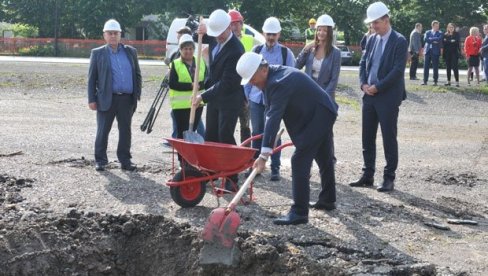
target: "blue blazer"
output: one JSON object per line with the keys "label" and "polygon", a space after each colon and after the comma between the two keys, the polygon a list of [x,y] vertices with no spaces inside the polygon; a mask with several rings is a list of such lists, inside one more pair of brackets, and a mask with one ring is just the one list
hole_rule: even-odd
{"label": "blue blazer", "polygon": [[[333,97],[335,93],[338,83],[341,65],[341,53],[338,48],[334,46],[332,51],[329,56],[324,58],[322,62],[317,82],[326,92],[328,94]],[[308,76],[312,77],[312,69],[313,65],[314,53],[312,52],[305,52],[303,49],[298,56],[296,60],[296,68],[301,69],[305,66],[305,72]]]}
{"label": "blue blazer", "polygon": [[279,65],[270,65],[269,68],[264,94],[267,105],[266,112],[266,120],[262,145],[264,147],[273,148],[275,136],[279,129],[282,118],[287,129],[287,131],[297,150],[302,149],[310,145],[321,143],[322,136],[316,135],[317,131],[323,127],[323,116],[329,116],[336,117],[338,106],[334,102],[329,95],[324,92],[317,83],[302,72],[297,69],[291,67]]}
{"label": "blue blazer", "polygon": [[441,49],[443,46],[442,41],[443,43],[443,34],[440,30],[434,33],[431,29],[424,34],[425,47],[424,45],[424,52],[425,54],[429,54],[437,56],[441,56]]}
{"label": "blue blazer", "polygon": [[[109,45],[105,45],[91,50],[90,62],[88,76],[88,103],[97,102],[97,111],[107,111],[111,107],[112,101],[112,73],[109,52]],[[133,91],[132,96],[134,104],[134,111],[137,106],[137,102],[140,98],[142,86],[142,79],[137,54],[137,50],[133,47],[127,45],[123,45],[123,49],[125,50],[132,68],[133,82]]]}
{"label": "blue blazer", "polygon": [[[393,104],[400,106],[402,101],[406,98],[405,82],[404,77],[407,59],[408,43],[404,36],[393,30],[392,31],[386,44],[384,50],[380,63],[377,76],[379,81],[376,85],[378,92],[375,96],[363,95],[363,101],[368,101],[380,103]],[[372,35],[368,40],[365,53],[363,55],[360,62],[360,85],[367,84],[372,63],[373,54],[376,35]]]}
{"label": "blue blazer", "polygon": [[237,73],[236,68],[237,63],[240,57],[244,52],[244,48],[242,44],[236,36],[232,34],[232,38],[222,47],[217,55],[213,58],[211,53],[217,44],[214,38],[208,39],[209,44],[209,74],[205,84],[206,91],[201,94],[203,101],[209,105],[213,105],[219,108],[236,109],[241,109],[244,104],[245,97],[242,85],[240,85],[241,79],[240,75]]}

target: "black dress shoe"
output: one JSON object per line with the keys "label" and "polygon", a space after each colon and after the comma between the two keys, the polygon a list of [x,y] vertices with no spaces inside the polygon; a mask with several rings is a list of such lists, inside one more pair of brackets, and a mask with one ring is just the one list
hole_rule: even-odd
{"label": "black dress shoe", "polygon": [[103,171],[105,170],[105,166],[104,165],[100,163],[96,163],[95,166],[96,171]]}
{"label": "black dress shoe", "polygon": [[308,216],[306,215],[299,215],[294,212],[290,211],[287,215],[280,218],[278,218],[273,221],[274,224],[279,225],[295,225],[308,223]]}
{"label": "black dress shoe", "polygon": [[273,181],[279,181],[281,180],[281,176],[279,170],[280,169],[272,169],[271,171],[271,175],[270,180]]}
{"label": "black dress shoe", "polygon": [[310,208],[314,208],[314,209],[330,211],[336,209],[336,206],[334,202],[322,202],[316,201],[318,202],[310,202],[309,205]]}
{"label": "black dress shoe", "polygon": [[392,191],[394,188],[394,181],[389,179],[385,179],[383,182],[377,189],[378,192],[385,192]]}
{"label": "black dress shoe", "polygon": [[135,164],[131,163],[127,164],[125,164],[121,166],[121,169],[127,171],[135,171],[137,168]]}
{"label": "black dress shoe", "polygon": [[369,187],[373,186],[374,182],[374,178],[372,177],[368,177],[362,176],[359,180],[355,182],[349,183],[349,186],[354,187]]}

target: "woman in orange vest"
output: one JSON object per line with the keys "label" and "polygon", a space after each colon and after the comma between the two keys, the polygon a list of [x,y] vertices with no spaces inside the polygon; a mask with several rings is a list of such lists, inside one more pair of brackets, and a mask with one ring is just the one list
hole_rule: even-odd
{"label": "woman in orange vest", "polygon": [[468,70],[467,74],[468,76],[467,81],[468,79],[468,85],[470,85],[470,80],[469,75],[470,77],[473,67],[474,69],[478,84],[480,83],[479,72],[479,65],[480,61],[479,54],[482,42],[482,40],[479,34],[479,29],[476,27],[470,27],[470,35],[465,39],[464,48],[465,54],[468,61]]}

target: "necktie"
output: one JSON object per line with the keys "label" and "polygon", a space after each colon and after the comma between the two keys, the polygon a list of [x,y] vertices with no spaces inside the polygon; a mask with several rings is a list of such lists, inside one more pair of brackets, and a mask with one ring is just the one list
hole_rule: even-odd
{"label": "necktie", "polygon": [[217,46],[213,49],[212,54],[213,59],[215,59],[215,57],[218,53],[220,50],[221,44],[219,43],[217,43]]}
{"label": "necktie", "polygon": [[378,81],[377,75],[382,55],[382,41],[381,37],[377,37],[377,41],[373,55],[373,59],[372,64],[370,69],[369,80],[369,84],[372,85],[377,83]]}

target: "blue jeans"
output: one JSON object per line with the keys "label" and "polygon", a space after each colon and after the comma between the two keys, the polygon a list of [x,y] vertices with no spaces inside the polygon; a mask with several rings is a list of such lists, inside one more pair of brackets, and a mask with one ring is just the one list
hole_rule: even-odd
{"label": "blue jeans", "polygon": [[[249,107],[251,123],[252,131],[252,136],[258,135],[264,133],[265,117],[265,107],[263,104],[259,104],[251,101],[249,101]],[[281,164],[280,163],[281,152],[277,152],[271,156],[271,168],[275,170],[279,170]],[[261,139],[252,141],[252,147],[260,151],[262,142]],[[281,139],[277,142],[277,146],[281,145]],[[257,152],[255,158],[260,154]]]}

